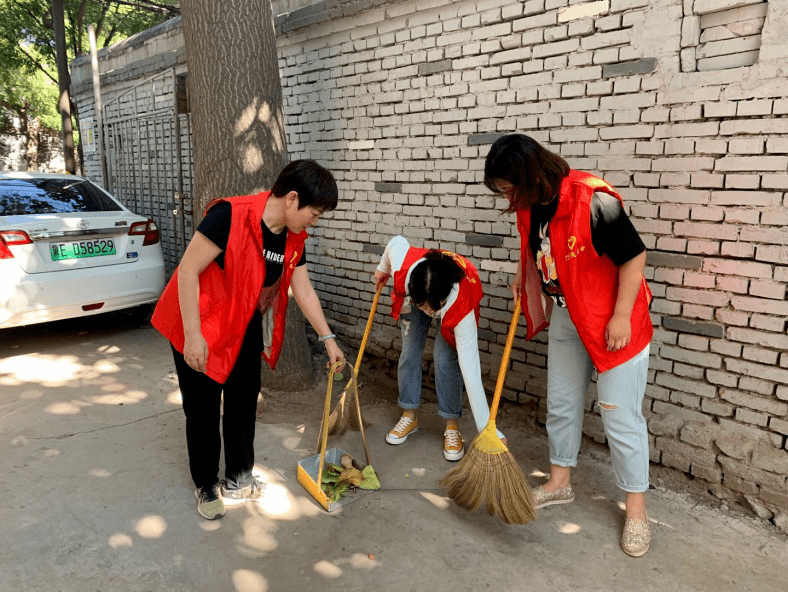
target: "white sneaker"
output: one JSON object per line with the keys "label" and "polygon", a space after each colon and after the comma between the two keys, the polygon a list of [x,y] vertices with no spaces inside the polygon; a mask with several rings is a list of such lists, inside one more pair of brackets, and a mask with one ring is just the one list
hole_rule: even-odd
{"label": "white sneaker", "polygon": [[448,427],[444,433],[444,459],[451,461],[459,461],[464,455],[464,450],[462,437],[458,429],[448,429]]}

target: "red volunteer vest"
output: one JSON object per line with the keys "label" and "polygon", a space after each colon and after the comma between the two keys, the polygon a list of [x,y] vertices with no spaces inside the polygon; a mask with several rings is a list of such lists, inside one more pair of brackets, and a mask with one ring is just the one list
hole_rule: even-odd
{"label": "red volunteer vest", "polygon": [[[461,320],[467,316],[469,312],[473,311],[478,322],[480,315],[480,304],[483,292],[478,274],[472,263],[467,259],[453,252],[442,250],[442,252],[451,256],[465,272],[465,277],[460,280],[458,298],[448,310],[441,320],[441,333],[447,343],[456,349],[454,330]],[[405,283],[409,269],[431,249],[410,247],[406,255],[401,268],[393,274],[394,280],[394,286],[392,292],[392,316],[398,320],[404,300],[407,295],[407,287]]]}
{"label": "red volunteer vest", "polygon": [[[235,365],[247,327],[258,305],[265,277],[261,221],[270,192],[265,192],[255,195],[217,199],[211,202],[206,210],[219,201],[231,202],[231,226],[225,255],[224,270],[214,261],[199,275],[200,289],[199,309],[202,333],[208,345],[209,351],[205,374],[219,383],[224,383]],[[289,301],[288,290],[294,269],[303,251],[307,233],[294,234],[287,230],[287,235],[281,281],[273,312],[274,318],[273,341],[270,356],[262,355],[272,369],[276,366],[284,338],[286,309]],[[184,346],[184,332],[178,295],[178,270],[176,269],[159,300],[152,318],[152,325],[173,344],[176,350],[182,353]]]}
{"label": "red volunteer vest", "polygon": [[[653,326],[649,313],[651,293],[644,277],[634,304],[630,319],[632,334],[630,344],[615,352],[607,351],[605,329],[613,314],[618,292],[618,268],[608,256],[598,256],[591,242],[590,208],[594,191],[602,191],[614,196],[621,201],[621,196],[606,182],[588,173],[573,170],[562,181],[557,211],[550,223],[550,246],[556,265],[556,270],[570,316],[587,351],[598,372],[603,372],[631,359],[648,345],[653,335]],[[523,264],[523,309],[527,322],[527,339],[531,339],[547,325],[542,302],[541,281],[528,240],[531,222],[530,210],[517,210],[517,222],[521,240],[521,260]]]}

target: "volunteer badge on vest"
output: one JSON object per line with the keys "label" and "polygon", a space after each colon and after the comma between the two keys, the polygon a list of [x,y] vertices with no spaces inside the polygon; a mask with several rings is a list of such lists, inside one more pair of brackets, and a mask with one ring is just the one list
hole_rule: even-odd
{"label": "volunteer badge on vest", "polygon": [[[467,270],[467,264],[464,258],[453,252],[446,250],[442,250],[441,252],[451,257],[463,270]],[[465,277],[473,284],[476,283],[475,278],[468,276]]]}
{"label": "volunteer badge on vest", "polygon": [[466,269],[467,265],[465,261],[462,257],[455,253],[447,250],[442,250],[441,252],[446,255],[450,256],[462,269]]}
{"label": "volunteer badge on vest", "polygon": [[582,246],[577,249],[575,249],[577,241],[576,237],[573,235],[569,237],[568,242],[569,253],[566,256],[566,260],[568,261],[572,258],[576,257],[585,250],[585,246]]}

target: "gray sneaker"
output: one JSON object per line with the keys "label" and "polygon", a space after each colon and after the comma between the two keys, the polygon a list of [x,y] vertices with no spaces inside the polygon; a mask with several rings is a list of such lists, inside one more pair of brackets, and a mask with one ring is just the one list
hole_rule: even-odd
{"label": "gray sneaker", "polygon": [[197,512],[204,518],[210,520],[215,520],[221,518],[225,513],[225,509],[223,501],[219,493],[219,485],[217,483],[212,485],[196,488],[194,494],[197,501]]}
{"label": "gray sneaker", "polygon": [[242,503],[248,501],[260,501],[264,495],[266,484],[259,482],[254,476],[251,484],[241,488],[229,489],[226,487],[226,483],[222,482],[221,494],[226,504],[231,505]]}
{"label": "gray sneaker", "polygon": [[574,493],[571,484],[551,492],[546,492],[541,485],[533,489],[532,494],[534,502],[534,508],[537,509],[551,505],[564,504],[570,503],[574,501]]}

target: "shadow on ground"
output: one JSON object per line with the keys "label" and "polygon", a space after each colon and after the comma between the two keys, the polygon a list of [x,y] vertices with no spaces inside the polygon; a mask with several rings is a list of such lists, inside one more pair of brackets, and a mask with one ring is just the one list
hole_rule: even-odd
{"label": "shadow on ground", "polygon": [[[442,458],[442,423],[432,402],[421,407],[422,429],[401,446],[388,446],[383,437],[399,415],[393,381],[363,368],[360,383],[371,460],[384,486],[329,514],[296,482],[297,461],[314,454],[326,383],[322,375],[303,393],[266,393],[261,401],[256,443],[256,472],[269,483],[263,503],[233,506],[222,520],[210,522],[197,516],[186,458],[183,417],[168,344],[149,326],[130,325],[120,316],[102,315],[90,319],[0,332],[0,496],[0,591],[123,592],[364,590],[453,592],[474,590],[683,591],[784,591],[788,543],[785,536],[755,520],[701,504],[687,496],[656,488],[648,496],[655,538],[651,550],[643,559],[630,559],[619,549],[623,495],[614,487],[604,449],[586,446],[575,476],[577,502],[540,511],[536,521],[526,526],[507,526],[482,513],[470,514],[453,505],[436,485],[451,465]],[[547,457],[545,434],[533,426],[518,424],[513,410],[502,421],[514,455],[534,485],[540,481]],[[361,459],[363,450],[358,432],[351,431],[330,442]],[[475,431],[469,415],[460,422],[467,442]]]}

